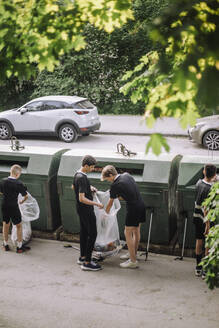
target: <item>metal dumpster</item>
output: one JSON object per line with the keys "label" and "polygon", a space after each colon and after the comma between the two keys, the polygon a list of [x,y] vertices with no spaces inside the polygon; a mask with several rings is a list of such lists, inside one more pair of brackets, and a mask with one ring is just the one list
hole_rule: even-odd
{"label": "metal dumpster", "polygon": [[[74,193],[71,189],[74,174],[81,166],[82,159],[85,155],[89,154],[96,158],[97,162],[96,170],[88,175],[91,184],[100,190],[106,190],[110,187],[109,183],[100,181],[101,173],[102,168],[106,165],[111,164],[115,166],[119,173],[128,172],[133,176],[138,185],[146,206],[154,209],[154,211],[151,235],[151,242],[161,244],[168,244],[175,233],[176,227],[176,222],[169,223],[167,193],[170,168],[174,155],[161,155],[158,157],[152,154],[145,155],[143,152],[131,157],[125,157],[117,152],[89,149],[74,149],[63,154],[61,160],[57,178],[63,228],[66,233],[78,233],[80,229],[78,217],[76,211],[76,202]],[[125,202],[121,201],[122,207],[118,214],[118,221],[121,238],[124,238],[125,208]],[[147,219],[147,223],[142,225],[142,241],[146,239],[149,224]],[[147,217],[150,217],[150,210],[147,210]]]}
{"label": "metal dumpster", "polygon": [[177,228],[180,246],[182,242],[184,230],[184,225],[185,217],[187,217],[187,230],[185,242],[185,248],[195,248],[195,233],[193,221],[193,217],[195,198],[195,186],[198,180],[203,178],[203,169],[205,164],[209,163],[214,164],[219,172],[219,157],[210,158],[209,156],[191,156],[184,156],[180,163],[179,171],[178,186],[178,195],[177,200],[179,204],[179,215],[177,224]]}
{"label": "metal dumpster", "polygon": [[[12,151],[9,146],[0,146],[0,179],[9,176],[10,167],[15,164],[19,164],[22,168],[22,173],[20,180],[26,185],[28,190],[33,197],[36,198],[40,208],[40,218],[37,220],[32,222],[32,228],[35,229],[45,231],[52,231],[61,225],[61,221],[59,201],[57,190],[57,174],[61,156],[66,150],[60,149],[53,149],[42,147],[43,148],[35,147],[25,147],[25,149],[18,151]],[[2,222],[2,213],[0,213],[0,219]],[[2,199],[2,196],[0,196],[0,203]]]}

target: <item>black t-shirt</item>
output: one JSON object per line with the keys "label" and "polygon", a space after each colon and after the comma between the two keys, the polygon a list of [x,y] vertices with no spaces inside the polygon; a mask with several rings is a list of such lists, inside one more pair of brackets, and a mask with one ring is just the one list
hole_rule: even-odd
{"label": "black t-shirt", "polygon": [[203,220],[204,220],[204,210],[202,206],[203,201],[208,197],[209,192],[211,188],[211,184],[208,183],[203,180],[199,180],[196,185],[196,195],[195,208],[193,217],[195,218],[199,218]]}
{"label": "black t-shirt", "polygon": [[110,198],[114,199],[119,197],[119,196],[123,198],[128,204],[134,203],[139,201],[142,200],[138,187],[133,177],[128,173],[124,173],[120,175],[113,182],[110,189]]}
{"label": "black t-shirt", "polygon": [[3,179],[0,184],[0,192],[3,193],[3,200],[2,205],[7,206],[17,206],[19,192],[23,196],[27,195],[27,190],[26,186],[24,186],[22,182],[14,178],[9,177]]}
{"label": "black t-shirt", "polygon": [[92,208],[93,206],[85,204],[79,201],[79,193],[84,193],[86,198],[90,199],[88,200],[93,200],[92,192],[91,191],[90,183],[87,177],[87,175],[81,172],[76,172],[76,173],[73,180],[74,189],[76,198],[77,204],[80,208]]}

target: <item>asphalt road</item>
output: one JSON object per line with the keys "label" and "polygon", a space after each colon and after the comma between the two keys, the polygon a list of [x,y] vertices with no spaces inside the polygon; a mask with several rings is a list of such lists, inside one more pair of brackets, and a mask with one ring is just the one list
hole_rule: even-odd
{"label": "asphalt road", "polygon": [[[22,145],[27,146],[47,147],[77,149],[75,148],[86,149],[91,149],[116,150],[117,143],[122,143],[130,150],[140,152],[144,152],[146,148],[146,144],[150,137],[145,136],[123,135],[109,135],[93,134],[86,137],[79,137],[75,143],[65,143],[55,138],[38,138],[18,137]],[[170,147],[170,152],[175,154],[190,155],[200,155],[212,157],[219,156],[219,151],[210,152],[206,149],[192,142],[186,137],[166,137],[168,143]],[[11,144],[10,140],[0,140],[0,145],[10,145]],[[164,148],[161,152],[165,152]]]}

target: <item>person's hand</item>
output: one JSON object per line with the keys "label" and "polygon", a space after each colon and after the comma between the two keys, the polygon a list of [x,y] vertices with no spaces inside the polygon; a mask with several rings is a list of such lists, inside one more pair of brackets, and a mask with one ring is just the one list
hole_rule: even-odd
{"label": "person's hand", "polygon": [[105,210],[102,216],[103,221],[104,220],[108,218],[108,214],[106,212]]}
{"label": "person's hand", "polygon": [[101,203],[97,203],[97,206],[101,209],[103,209],[104,205]]}
{"label": "person's hand", "polygon": [[97,192],[97,188],[96,188],[93,186],[91,186],[91,192]]}

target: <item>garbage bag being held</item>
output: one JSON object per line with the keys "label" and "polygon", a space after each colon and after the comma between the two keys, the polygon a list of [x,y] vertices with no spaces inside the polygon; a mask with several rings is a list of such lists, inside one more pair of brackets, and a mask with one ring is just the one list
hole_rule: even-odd
{"label": "garbage bag being held", "polygon": [[[121,207],[119,200],[116,198],[109,214],[106,213],[104,209],[100,209],[95,206],[94,209],[96,217],[97,232],[97,236],[94,249],[97,251],[112,251],[119,243],[119,238],[120,240],[117,218],[117,213]],[[109,196],[109,191],[103,192],[99,191],[95,193],[93,199],[97,202],[101,202],[105,207],[109,200],[110,194]]]}
{"label": "garbage bag being held", "polygon": [[[30,195],[30,193],[26,193],[28,194],[28,198],[25,202],[21,204],[19,203],[22,199],[23,198],[21,194],[18,195],[18,203],[21,214],[22,220],[22,226],[23,244],[29,242],[31,238],[32,235],[31,222],[39,218],[40,210],[37,202],[35,198]],[[13,225],[11,235],[11,239],[14,244],[16,243],[17,237],[16,225]]]}

